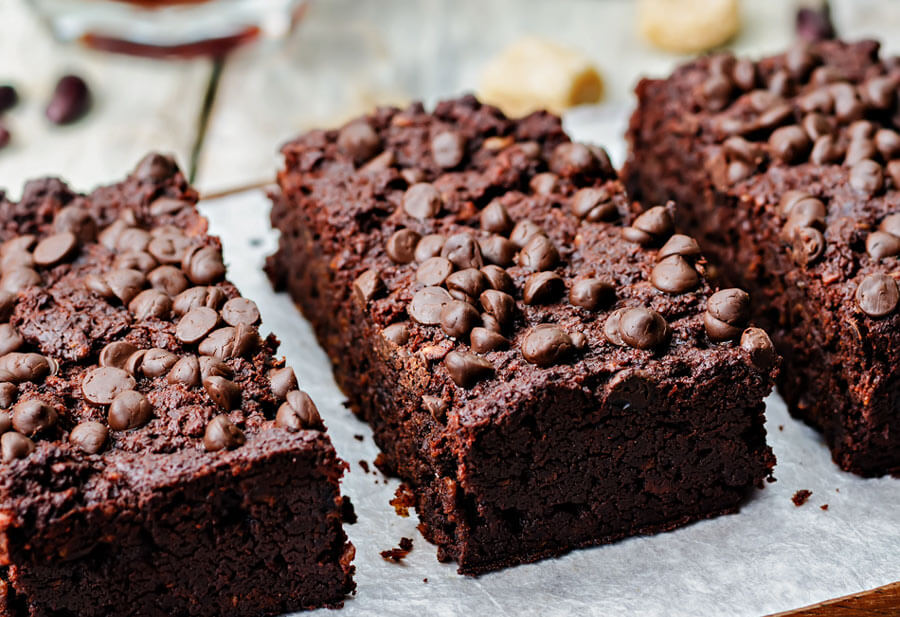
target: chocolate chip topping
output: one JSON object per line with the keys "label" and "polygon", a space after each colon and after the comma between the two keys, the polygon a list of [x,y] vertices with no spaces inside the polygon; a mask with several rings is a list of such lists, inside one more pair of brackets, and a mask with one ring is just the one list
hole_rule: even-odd
{"label": "chocolate chip topping", "polygon": [[432,138],[431,143],[432,156],[436,164],[445,169],[452,169],[460,164],[465,154],[465,140],[463,136],[455,131],[444,131],[437,134]]}
{"label": "chocolate chip topping", "polygon": [[384,290],[384,284],[377,270],[371,269],[364,272],[356,278],[353,284],[353,293],[358,306],[362,309],[365,309],[369,302]]}
{"label": "chocolate chip topping", "polygon": [[668,237],[672,232],[674,222],[668,209],[663,206],[656,206],[647,210],[637,217],[630,227],[623,228],[622,233],[627,240],[641,244],[649,244]]}
{"label": "chocolate chip topping", "polygon": [[522,249],[519,255],[519,264],[532,271],[538,272],[552,269],[558,264],[560,257],[558,252],[552,241],[544,235],[534,235]]}
{"label": "chocolate chip topping", "polygon": [[2,451],[2,459],[5,464],[16,459],[27,458],[35,449],[35,445],[33,441],[27,437],[14,431],[10,431],[3,434],[0,438],[0,451]]}
{"label": "chocolate chip topping", "polygon": [[430,184],[421,182],[412,185],[406,191],[403,197],[403,208],[407,214],[417,219],[423,220],[435,217],[440,212],[443,202],[440,194],[436,188]]}
{"label": "chocolate chip topping", "polygon": [[876,273],[866,276],[860,283],[856,292],[856,300],[859,307],[864,313],[873,318],[883,317],[893,312],[896,308],[900,299],[900,290],[896,281],[891,277],[884,274]]}
{"label": "chocolate chip topping", "polygon": [[12,325],[6,323],[4,324],[0,324],[0,356],[4,355],[11,352],[15,352],[23,346],[25,342],[23,338],[15,329]]}
{"label": "chocolate chip topping", "polygon": [[128,304],[128,308],[137,321],[151,318],[162,319],[168,318],[172,309],[172,299],[165,293],[156,289],[149,289],[141,292]]}
{"label": "chocolate chip topping", "polygon": [[476,298],[489,286],[488,280],[480,270],[473,268],[468,268],[453,273],[448,276],[445,282],[450,294],[457,299]]}
{"label": "chocolate chip topping", "polygon": [[104,346],[99,355],[99,365],[106,367],[123,368],[127,360],[138,348],[131,343],[124,341],[116,341],[108,344]]}
{"label": "chocolate chip topping", "polygon": [[44,356],[34,353],[26,353],[12,352],[0,357],[0,382],[9,382],[13,383],[32,382],[40,380],[51,372],[51,366],[49,360]]}
{"label": "chocolate chip topping", "polygon": [[96,238],[98,230],[96,220],[84,209],[76,205],[71,205],[65,207],[58,211],[53,220],[53,227],[56,232],[72,232],[79,242],[93,242]]}
{"label": "chocolate chip topping", "polygon": [[442,234],[428,234],[421,239],[416,246],[414,256],[416,262],[421,263],[425,262],[429,258],[439,256],[446,240]]}
{"label": "chocolate chip topping", "polygon": [[213,309],[206,307],[194,307],[181,318],[176,327],[175,331],[175,335],[178,340],[186,344],[193,344],[199,342],[216,327],[219,321],[219,314]]}
{"label": "chocolate chip topping", "polygon": [[4,271],[0,277],[0,290],[13,293],[16,293],[28,287],[37,286],[41,284],[41,277],[36,271],[28,267],[14,267]]}
{"label": "chocolate chip topping", "polygon": [[123,431],[141,427],[151,419],[153,414],[152,406],[144,395],[134,390],[124,390],[117,394],[111,403],[107,416],[109,427],[113,430]]}
{"label": "chocolate chip topping", "polygon": [[510,232],[513,226],[513,222],[507,210],[498,200],[494,200],[487,205],[480,213],[480,225],[483,230],[496,234],[504,235]]}
{"label": "chocolate chip topping", "polygon": [[416,272],[416,280],[423,285],[432,286],[438,286],[443,285],[447,278],[453,271],[453,263],[448,259],[444,257],[432,257],[425,260],[418,268]]}
{"label": "chocolate chip topping", "polygon": [[700,280],[699,275],[692,265],[683,257],[679,255],[672,255],[662,259],[653,269],[650,276],[650,280],[654,287],[661,291],[674,294],[684,293],[698,287]]}
{"label": "chocolate chip topping", "polygon": [[604,188],[597,188],[589,187],[577,191],[572,197],[571,206],[573,213],[580,218],[593,222],[611,219],[618,213],[612,200],[610,192]]}
{"label": "chocolate chip topping", "polygon": [[542,228],[528,219],[524,219],[516,223],[510,235],[509,240],[519,249],[523,248],[531,240],[535,237],[541,235],[546,235]]}
{"label": "chocolate chip topping", "polygon": [[107,284],[113,295],[121,300],[125,304],[129,303],[144,287],[146,279],[143,273],[133,269],[123,268],[119,268],[110,271],[104,275],[103,280]]}
{"label": "chocolate chip topping", "polygon": [[448,336],[459,338],[465,338],[469,333],[479,322],[479,314],[471,304],[458,300],[453,300],[443,305],[441,309],[440,316],[440,323],[443,330]]}
{"label": "chocolate chip topping", "polygon": [[487,281],[488,286],[493,289],[511,294],[515,292],[515,285],[509,273],[504,269],[495,265],[488,265],[481,268],[481,271]]}
{"label": "chocolate chip topping", "polygon": [[150,153],[143,158],[138,164],[134,172],[134,177],[142,181],[153,182],[160,182],[173,176],[177,171],[177,167],[172,157],[156,153]]}
{"label": "chocolate chip topping", "polygon": [[203,379],[202,384],[209,396],[215,404],[227,412],[240,406],[241,398],[241,389],[237,384],[230,380],[220,376],[211,376]]}
{"label": "chocolate chip topping", "polygon": [[823,234],[817,229],[810,227],[801,227],[794,232],[793,237],[792,255],[795,261],[798,265],[805,266],[809,265],[816,261],[824,253],[825,247],[825,239]]}
{"label": "chocolate chip topping", "polygon": [[799,126],[793,125],[776,129],[771,135],[768,142],[771,153],[775,159],[785,163],[792,163],[798,161],[806,156],[811,145],[809,137],[805,131]]}
{"label": "chocolate chip topping", "polygon": [[763,370],[768,370],[774,364],[776,356],[773,343],[766,332],[759,328],[752,327],[746,329],[741,336],[740,346],[749,354],[754,365]]}
{"label": "chocolate chip topping", "polygon": [[152,287],[165,293],[170,296],[176,296],[188,288],[189,284],[187,279],[181,270],[171,265],[162,265],[149,272],[147,276],[148,281]]}
{"label": "chocolate chip topping", "polygon": [[180,384],[189,388],[195,387],[201,384],[200,364],[198,358],[192,354],[181,358],[177,360],[170,370],[166,378],[169,384]]}
{"label": "chocolate chip topping", "polygon": [[208,423],[205,431],[203,443],[206,450],[211,452],[226,449],[234,449],[246,443],[246,438],[243,432],[231,421],[227,415],[222,414],[215,417]]}
{"label": "chocolate chip topping", "polygon": [[198,249],[194,248],[187,251],[182,261],[182,268],[190,281],[198,285],[209,285],[217,282],[225,276],[225,268],[220,251],[212,246],[206,246]]}
{"label": "chocolate chip topping", "polygon": [[623,341],[629,345],[641,349],[650,349],[658,346],[664,342],[668,334],[668,328],[665,318],[657,312],[643,307],[626,309],[621,315],[619,321],[619,332]]}
{"label": "chocolate chip topping", "polygon": [[[15,401],[18,394],[18,389],[15,384],[4,382],[0,384],[0,408],[8,408],[12,406]],[[3,429],[2,426],[2,421],[0,421],[0,434],[9,428]]]}
{"label": "chocolate chip topping", "polygon": [[470,353],[451,351],[444,357],[444,364],[453,381],[459,386],[465,388],[469,388],[473,386],[478,382],[491,376],[494,372],[494,367],[488,360]]}
{"label": "chocolate chip topping", "polygon": [[54,426],[57,421],[57,414],[55,410],[44,402],[38,399],[32,398],[18,401],[12,411],[12,428],[20,433],[29,436],[33,436],[38,433]]}
{"label": "chocolate chip topping", "polygon": [[231,326],[244,325],[256,325],[260,320],[260,314],[256,303],[247,298],[241,297],[237,297],[229,300],[225,303],[221,310],[221,315],[224,321]]}
{"label": "chocolate chip topping", "polygon": [[508,266],[512,264],[519,249],[513,242],[506,238],[498,235],[493,235],[486,238],[479,239],[478,243],[484,260],[490,264],[501,266]]}
{"label": "chocolate chip topping", "polygon": [[316,406],[307,393],[301,390],[295,389],[286,394],[286,400],[278,409],[275,420],[275,425],[291,432],[307,429],[320,429],[324,428],[321,417]]}
{"label": "chocolate chip topping", "polygon": [[409,263],[413,261],[415,257],[415,249],[421,238],[421,235],[413,230],[407,229],[402,229],[393,233],[386,244],[385,250],[389,258],[396,263],[403,264]]}
{"label": "chocolate chip topping", "polygon": [[543,367],[547,367],[559,363],[573,351],[574,345],[570,336],[561,328],[552,324],[541,324],[531,329],[524,337],[522,341],[522,354],[528,362]]}
{"label": "chocolate chip topping", "polygon": [[430,286],[417,291],[414,295],[407,308],[408,313],[412,319],[419,323],[427,325],[435,325],[440,323],[442,310],[445,305],[453,301],[453,299],[445,289],[435,286]]}
{"label": "chocolate chip topping", "polygon": [[259,344],[259,337],[258,332],[254,326],[247,326],[240,324],[234,327],[226,327],[215,330],[199,344],[198,350],[201,355],[215,357],[222,360],[243,356],[256,350]]}
{"label": "chocolate chip topping", "polygon": [[615,300],[615,288],[611,283],[594,278],[580,280],[575,282],[569,292],[569,300],[571,304],[593,311],[612,304]]}
{"label": "chocolate chip topping", "polygon": [[850,171],[850,185],[857,191],[869,196],[873,196],[881,190],[884,184],[883,171],[880,165],[874,161],[866,159],[854,164]]}
{"label": "chocolate chip topping", "polygon": [[458,233],[448,237],[441,251],[441,256],[450,260],[456,267],[461,269],[470,268],[481,268],[484,264],[479,245],[469,233]]}
{"label": "chocolate chip topping", "polygon": [[199,361],[202,379],[214,376],[219,376],[229,378],[233,376],[233,371],[225,362],[217,358],[206,356],[200,356]]}
{"label": "chocolate chip topping", "polygon": [[509,341],[505,337],[498,333],[482,327],[474,327],[470,334],[470,346],[473,351],[477,353],[486,353],[497,350],[506,349],[509,345]]}
{"label": "chocolate chip topping", "polygon": [[104,424],[94,421],[84,421],[75,426],[72,430],[69,436],[69,442],[77,449],[86,454],[96,454],[103,450],[108,438],[108,429]]}
{"label": "chocolate chip topping", "polygon": [[674,234],[666,242],[659,251],[657,256],[660,260],[673,255],[680,255],[684,257],[698,257],[701,253],[700,246],[696,240],[689,236],[681,234]]}
{"label": "chocolate chip topping", "polygon": [[52,266],[69,259],[73,256],[78,246],[78,240],[74,233],[68,231],[64,231],[46,237],[39,242],[35,248],[33,254],[34,263],[39,266],[46,267]]}
{"label": "chocolate chip topping", "polygon": [[381,147],[380,139],[372,127],[365,120],[356,120],[343,127],[338,134],[337,143],[339,149],[345,154],[354,160],[357,165],[370,159],[378,153]]}
{"label": "chocolate chip topping", "polygon": [[866,248],[868,253],[873,259],[878,260],[887,257],[892,257],[900,254],[900,237],[894,235],[885,231],[878,230],[869,234],[866,240]]}
{"label": "chocolate chip topping", "polygon": [[293,369],[289,367],[282,367],[284,368],[272,369],[269,373],[269,377],[271,384],[271,390],[277,401],[282,401],[286,399],[288,392],[297,389],[298,383],[296,376]]}
{"label": "chocolate chip topping", "polygon": [[707,311],[704,315],[704,321],[707,333],[712,340],[721,341],[736,338],[741,331],[741,327],[748,320],[750,312],[750,296],[744,291],[735,287],[718,291],[710,297],[707,303]]}
{"label": "chocolate chip topping", "polygon": [[82,382],[81,390],[86,400],[97,405],[109,405],[117,395],[124,391],[130,390],[135,387],[135,379],[125,371],[114,367],[99,367],[87,372]]}
{"label": "chocolate chip topping", "polygon": [[404,323],[398,323],[387,326],[382,333],[385,339],[398,346],[406,345],[409,340],[410,335],[408,326]]}
{"label": "chocolate chip topping", "polygon": [[534,273],[527,279],[523,289],[523,299],[525,303],[529,305],[544,304],[555,302],[563,293],[565,289],[565,284],[562,278],[554,272],[545,272]]}
{"label": "chocolate chip topping", "polygon": [[147,377],[153,378],[162,376],[168,372],[175,364],[179,359],[177,355],[164,349],[158,348],[154,348],[148,350],[144,353],[140,367],[140,371]]}
{"label": "chocolate chip topping", "polygon": [[514,298],[508,293],[492,289],[484,291],[479,297],[479,301],[486,313],[494,317],[502,327],[511,323],[515,313],[516,307]]}

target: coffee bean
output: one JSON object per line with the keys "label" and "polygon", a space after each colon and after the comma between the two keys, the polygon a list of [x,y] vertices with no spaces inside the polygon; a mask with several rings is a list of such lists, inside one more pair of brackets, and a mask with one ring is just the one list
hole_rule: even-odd
{"label": "coffee bean", "polygon": [[91,103],[91,96],[87,85],[83,79],[75,75],[66,75],[57,82],[53,95],[45,110],[46,117],[53,123],[58,125],[71,123],[79,119],[87,113]]}
{"label": "coffee bean", "polygon": [[223,320],[228,324],[232,326],[236,326],[240,324],[247,325],[256,325],[260,320],[260,314],[256,303],[247,298],[241,297],[229,299],[222,308],[221,313]]}
{"label": "coffee bean", "polygon": [[171,313],[172,307],[172,302],[170,297],[163,292],[156,289],[150,289],[140,292],[128,305],[129,311],[133,314],[135,319],[139,321],[151,318],[162,319],[167,319]]}
{"label": "coffee bean", "polygon": [[404,323],[396,323],[385,328],[382,332],[383,337],[388,341],[398,346],[406,345],[409,340],[410,335],[408,326]]}
{"label": "coffee bean", "polygon": [[172,367],[167,375],[167,382],[171,384],[181,384],[189,388],[195,387],[201,384],[200,364],[198,358],[192,354],[178,359]]}
{"label": "coffee bean", "polygon": [[13,429],[27,436],[31,436],[55,426],[58,417],[56,411],[50,406],[40,400],[33,398],[19,401],[12,410],[12,425]]}
{"label": "coffee bean", "polygon": [[167,373],[175,364],[179,358],[177,355],[167,350],[159,348],[153,348],[146,351],[141,362],[140,370],[146,377],[153,378],[161,376]]}
{"label": "coffee bean", "polygon": [[179,234],[168,234],[160,236],[154,237],[147,246],[147,252],[161,264],[172,265],[182,264],[181,263],[190,246],[190,240],[184,236]]}
{"label": "coffee bean", "polygon": [[559,179],[557,175],[549,172],[543,172],[535,175],[529,182],[529,186],[533,192],[539,195],[549,195],[555,192],[558,187],[558,181]]}
{"label": "coffee bean", "polygon": [[51,373],[51,367],[48,358],[39,354],[14,352],[0,356],[0,382],[22,383],[27,382],[35,382]]}
{"label": "coffee bean", "polygon": [[857,191],[871,197],[882,189],[884,181],[883,176],[883,171],[880,165],[874,161],[870,160],[862,160],[854,165],[850,170],[850,176],[849,181],[851,186]]}
{"label": "coffee bean", "polygon": [[423,220],[435,217],[440,211],[443,204],[443,201],[439,192],[433,185],[420,182],[409,187],[406,191],[403,197],[403,209],[409,215],[420,220]]}
{"label": "coffee bean", "polygon": [[126,341],[117,341],[105,345],[101,351],[99,357],[99,362],[100,366],[124,369],[125,364],[128,359],[138,348],[131,343]]}
{"label": "coffee bean", "polygon": [[597,168],[597,162],[595,156],[587,146],[581,143],[567,142],[558,145],[554,150],[549,162],[550,169],[553,173],[563,176],[571,176],[590,173]]}
{"label": "coffee bean", "polygon": [[301,390],[295,389],[286,393],[286,400],[278,409],[275,420],[275,425],[291,432],[307,429],[323,429],[324,425],[316,406],[307,393]]}
{"label": "coffee bean", "polygon": [[[8,408],[13,405],[18,394],[18,388],[14,383],[2,382],[0,385],[0,408]],[[9,429],[2,429],[2,422],[0,422],[0,433],[4,432]]]}
{"label": "coffee bean", "polygon": [[99,453],[104,447],[108,438],[108,428],[100,422],[92,421],[85,421],[76,425],[72,430],[69,436],[69,442],[76,448],[82,452],[89,455]]}
{"label": "coffee bean", "polygon": [[773,157],[778,160],[785,163],[794,163],[805,157],[809,150],[810,146],[810,142],[809,138],[804,130],[798,126],[792,125],[779,128],[774,131],[769,138],[768,144]]}
{"label": "coffee bean", "polygon": [[479,245],[469,233],[458,233],[448,237],[441,251],[441,256],[450,260],[456,267],[461,269],[470,268],[481,268],[484,264]]}
{"label": "coffee bean", "polygon": [[190,281],[198,285],[209,285],[222,279],[226,273],[221,253],[218,248],[211,245],[199,248],[195,247],[187,251],[182,261],[182,268]]}
{"label": "coffee bean", "polygon": [[27,437],[17,432],[10,431],[3,434],[0,438],[0,451],[2,451],[2,459],[5,464],[14,460],[28,457],[35,449],[35,445],[33,441]]}
{"label": "coffee bean", "polygon": [[131,389],[119,392],[112,401],[107,416],[109,427],[113,430],[122,431],[138,428],[146,424],[153,417],[153,407],[144,395]]}
{"label": "coffee bean", "polygon": [[389,258],[396,263],[401,264],[411,263],[415,257],[415,250],[421,238],[420,234],[410,229],[401,229],[392,234],[386,244],[385,250]]}
{"label": "coffee bean", "polygon": [[4,271],[0,277],[0,290],[13,293],[17,293],[26,288],[40,285],[42,280],[39,274],[32,269],[27,267],[15,267]]}
{"label": "coffee bean", "polygon": [[170,265],[162,265],[149,272],[147,278],[151,286],[155,289],[160,290],[171,296],[175,296],[184,291],[190,286],[184,274],[180,269]]}
{"label": "coffee bean", "polygon": [[768,370],[775,362],[776,356],[773,343],[765,331],[759,328],[752,327],[747,329],[742,333],[740,344],[742,349],[750,355],[751,361],[755,366],[764,370]]}
{"label": "coffee bean", "polygon": [[443,307],[454,300],[445,289],[435,286],[428,286],[416,292],[407,307],[407,311],[410,317],[415,321],[421,324],[430,325],[438,325],[441,321],[441,314]]}
{"label": "coffee bean", "polygon": [[72,232],[64,231],[46,237],[39,242],[35,248],[33,255],[34,264],[44,267],[49,267],[70,259],[74,254],[78,246],[78,239]]}
{"label": "coffee bean", "polygon": [[216,310],[225,298],[224,292],[217,287],[212,287],[201,286],[190,288],[182,292],[175,297],[173,301],[173,312],[177,317],[185,314],[195,307],[207,307]]}
{"label": "coffee bean", "polygon": [[627,309],[621,314],[619,322],[619,332],[623,341],[629,345],[641,349],[650,349],[658,346],[664,342],[668,334],[668,326],[664,317],[656,311],[641,307]]}
{"label": "coffee bean", "polygon": [[227,415],[222,414],[215,417],[208,423],[205,431],[203,443],[206,450],[211,452],[226,449],[234,449],[246,443],[246,438],[243,432],[229,419]]}
{"label": "coffee bean", "polygon": [[509,345],[509,341],[505,337],[498,333],[483,327],[474,327],[470,334],[470,346],[473,351],[477,353],[486,353],[497,350],[506,349]]}
{"label": "coffee bean", "polygon": [[461,339],[466,337],[469,333],[479,322],[479,314],[471,304],[458,300],[454,300],[442,306],[440,317],[440,322],[442,329],[448,336]]}
{"label": "coffee bean", "polygon": [[134,269],[121,268],[108,271],[104,276],[104,280],[114,295],[127,305],[143,288],[146,281],[144,274]]}
{"label": "coffee bean", "polygon": [[552,241],[544,235],[535,235],[523,248],[519,255],[519,262],[523,267],[536,272],[553,269],[558,263],[560,258],[558,251]]}
{"label": "coffee bean", "polygon": [[229,411],[239,407],[241,402],[241,388],[235,383],[223,377],[217,376],[212,376],[203,379],[202,383],[208,395],[215,404],[226,411]]}
{"label": "coffee bean", "polygon": [[860,86],[860,91],[865,101],[872,107],[876,109],[888,109],[895,103],[895,91],[898,85],[895,79],[887,76],[881,76],[869,79]]}
{"label": "coffee bean", "polygon": [[120,392],[134,389],[136,380],[124,370],[113,367],[100,367],[88,371],[83,379],[81,387],[82,393],[87,401],[97,405],[109,405]]}
{"label": "coffee bean", "polygon": [[732,72],[732,78],[735,84],[741,89],[745,91],[752,90],[756,85],[756,67],[753,62],[747,59],[738,59],[735,63]]}
{"label": "coffee bean", "polygon": [[651,284],[660,291],[675,294],[685,293],[697,287],[700,281],[698,273],[685,258],[677,254],[664,258],[654,266],[650,276]]}
{"label": "coffee bean", "polygon": [[516,254],[519,249],[513,242],[506,238],[498,235],[492,235],[486,238],[481,238],[478,242],[484,261],[500,266],[508,266],[513,264]]}
{"label": "coffee bean", "polygon": [[857,138],[850,141],[845,155],[844,164],[848,166],[852,166],[861,161],[867,159],[873,159],[878,155],[873,140],[868,138]]}
{"label": "coffee bean", "polygon": [[473,268],[467,268],[453,273],[448,276],[446,280],[446,285],[451,294],[451,296],[455,290],[472,298],[477,298],[490,284],[485,276],[480,270]]}
{"label": "coffee bean", "polygon": [[204,379],[215,376],[230,378],[234,375],[230,366],[220,359],[208,356],[200,356],[199,361],[201,374],[201,378]]}
{"label": "coffee bean", "polygon": [[570,336],[558,326],[550,324],[541,324],[531,329],[524,337],[522,341],[522,354],[527,361],[541,367],[548,367],[559,363],[571,354],[574,349],[574,345]]}
{"label": "coffee bean", "polygon": [[442,234],[430,234],[423,237],[416,246],[414,255],[416,262],[421,263],[430,258],[439,256],[446,240]]}
{"label": "coffee bean", "polygon": [[572,197],[571,206],[573,213],[580,218],[593,222],[611,219],[617,214],[617,209],[611,200],[611,196],[608,190],[604,188],[585,188],[576,192]]}
{"label": "coffee bean", "polygon": [[13,326],[7,323],[8,324],[0,324],[0,356],[16,351],[22,347],[25,341],[21,335],[17,332]]}
{"label": "coffee bean", "polygon": [[834,163],[840,160],[845,154],[831,135],[823,135],[815,140],[810,156],[810,162],[819,165]]}
{"label": "coffee bean", "polygon": [[431,140],[431,146],[432,156],[436,164],[443,169],[451,169],[458,166],[461,162],[465,154],[465,138],[460,134],[454,131],[443,131],[435,135]]}
{"label": "coffee bean", "polygon": [[270,380],[272,393],[278,401],[282,401],[286,399],[287,393],[298,388],[298,382],[296,376],[292,368],[288,367],[273,369],[268,374]]}
{"label": "coffee bean", "polygon": [[503,235],[509,233],[513,226],[513,222],[508,212],[499,200],[494,199],[480,212],[480,225],[483,230],[496,234]]}
{"label": "coffee bean", "polygon": [[856,298],[859,308],[870,317],[877,318],[885,316],[894,311],[900,300],[900,290],[896,281],[888,275],[876,273],[865,277],[860,283],[856,293]]}
{"label": "coffee bean", "polygon": [[814,262],[824,253],[825,247],[825,240],[821,231],[811,227],[800,227],[793,233],[793,240],[792,255],[796,263],[804,267]]}
{"label": "coffee bean", "polygon": [[879,129],[875,135],[875,145],[884,160],[888,161],[897,157],[900,153],[900,135],[895,131],[887,129]]}
{"label": "coffee bean", "polygon": [[533,274],[526,280],[523,290],[523,299],[526,305],[546,304],[554,302],[562,295],[565,289],[565,285],[562,278],[554,272],[546,271]]}
{"label": "coffee bean", "polygon": [[543,229],[528,219],[523,219],[515,225],[510,235],[510,241],[517,247],[521,249],[530,241],[537,236],[545,235]]}
{"label": "coffee bean", "polygon": [[577,281],[572,286],[569,293],[569,300],[571,304],[593,311],[598,310],[615,302],[615,288],[611,283],[595,278],[589,278]]}
{"label": "coffee bean", "polygon": [[215,357],[222,360],[244,356],[249,353],[253,352],[259,347],[259,337],[257,329],[253,326],[239,325],[235,327],[226,327],[215,330],[199,344],[198,350],[201,355]]}
{"label": "coffee bean", "polygon": [[874,231],[868,235],[866,242],[867,253],[874,259],[879,260],[888,257],[892,257],[900,254],[900,237],[884,231]]}
{"label": "coffee bean", "polygon": [[465,388],[470,388],[478,382],[491,376],[494,372],[494,367],[489,361],[476,355],[470,353],[450,351],[445,357],[443,362],[452,380],[459,386]]}
{"label": "coffee bean", "polygon": [[360,164],[370,159],[380,151],[381,143],[377,134],[366,120],[356,120],[344,126],[340,131],[337,138],[337,145],[340,151],[354,160],[355,164]]}
{"label": "coffee bean", "polygon": [[175,335],[178,340],[186,344],[193,344],[198,342],[210,333],[216,326],[219,320],[219,314],[213,309],[206,307],[195,307],[183,316],[178,323],[175,330]]}

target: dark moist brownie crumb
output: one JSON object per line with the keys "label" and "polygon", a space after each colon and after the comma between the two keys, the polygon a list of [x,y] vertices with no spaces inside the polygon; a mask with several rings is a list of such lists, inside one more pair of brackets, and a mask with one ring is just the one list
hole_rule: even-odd
{"label": "dark moist brownie crumb", "polygon": [[354,434],[353,436],[355,440],[362,442],[364,440],[364,436],[361,434]]}
{"label": "dark moist brownie crumb", "polygon": [[364,460],[359,460],[358,463],[364,472],[368,474],[370,470],[370,467],[368,462]]}
{"label": "dark moist brownie crumb", "polygon": [[799,507],[805,504],[813,492],[802,488],[801,490],[796,491],[792,497],[792,501],[795,506]]}
{"label": "dark moist brownie crumb", "polygon": [[409,508],[415,507],[416,503],[415,494],[408,484],[402,482],[396,490],[394,498],[389,502],[394,508],[396,514],[402,517],[409,517]]}
{"label": "dark moist brownie crumb", "polygon": [[829,509],[829,505],[827,504],[822,504],[820,507],[821,510],[826,511]]}
{"label": "dark moist brownie crumb", "polygon": [[347,524],[357,524],[358,518],[354,506],[349,496],[342,496],[341,507],[341,517],[343,522]]}
{"label": "dark moist brownie crumb", "polygon": [[380,554],[383,559],[396,562],[402,561],[409,553],[413,547],[413,539],[406,537],[402,537],[399,543],[399,547],[383,551]]}

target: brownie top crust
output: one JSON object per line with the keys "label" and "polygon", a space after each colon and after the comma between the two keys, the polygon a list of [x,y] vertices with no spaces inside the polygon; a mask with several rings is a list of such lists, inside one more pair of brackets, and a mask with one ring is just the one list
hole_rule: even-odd
{"label": "brownie top crust", "polygon": [[0,309],[0,443],[0,495],[10,516],[56,512],[97,499],[120,498],[174,483],[193,474],[285,452],[308,452],[311,459],[329,460],[331,447],[313,402],[299,389],[292,369],[274,357],[278,344],[274,336],[260,337],[258,308],[226,280],[219,239],[206,235],[207,223],[194,207],[197,197],[169,157],[149,154],[124,182],[100,188],[87,195],[77,194],[56,178],[28,182],[19,202],[0,197]]}
{"label": "brownie top crust", "polygon": [[835,312],[860,339],[876,340],[881,348],[895,348],[896,333],[900,327],[900,260],[900,103],[896,94],[900,79],[900,59],[879,59],[879,45],[872,41],[855,42],[825,41],[796,46],[787,52],[754,62],[725,54],[707,57],[679,68],[666,82],[646,82],[638,88],[663,87],[670,102],[657,118],[669,130],[692,138],[716,189],[736,197],[758,213],[758,227],[745,231],[787,257],[783,274],[791,284],[805,287],[809,297],[825,310]]}
{"label": "brownie top crust", "polygon": [[305,216],[325,254],[332,255],[330,275],[346,286],[345,299],[363,310],[387,361],[433,369],[423,404],[440,422],[451,407],[461,423],[481,421],[512,406],[507,404],[538,390],[561,385],[594,389],[635,374],[654,381],[736,363],[757,364],[751,369],[766,381],[775,361],[770,340],[760,329],[746,327],[750,300],[740,289],[714,293],[704,277],[705,264],[695,240],[675,233],[670,204],[641,211],[629,201],[603,149],[572,142],[564,135],[558,118],[541,112],[514,121],[470,96],[439,103],[431,114],[418,103],[405,109],[381,108],[338,129],[309,132],[282,148],[287,163],[278,180],[285,199],[308,206],[284,211],[282,216]]}

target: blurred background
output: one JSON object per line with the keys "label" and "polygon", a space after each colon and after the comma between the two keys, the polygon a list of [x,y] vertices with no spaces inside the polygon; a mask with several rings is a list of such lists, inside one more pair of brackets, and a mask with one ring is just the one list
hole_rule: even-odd
{"label": "blurred background", "polygon": [[[305,128],[336,125],[379,104],[401,104],[421,98],[428,103],[464,92],[483,92],[515,112],[544,104],[565,112],[565,121],[581,138],[611,144],[613,157],[621,162],[621,139],[634,85],[641,75],[663,75],[692,54],[722,48],[755,56],[781,50],[800,36],[826,36],[818,19],[827,7],[837,33],[845,38],[879,37],[888,53],[900,53],[900,3],[895,0],[833,0],[828,4],[805,0],[354,0],[0,0],[0,85],[11,86],[13,101],[0,118],[0,184],[16,196],[24,179],[50,173],[62,176],[81,189],[120,177],[149,149],[172,152],[191,173],[201,192],[209,195],[269,180],[277,166],[278,145]],[[800,9],[813,12],[798,23]]]}

